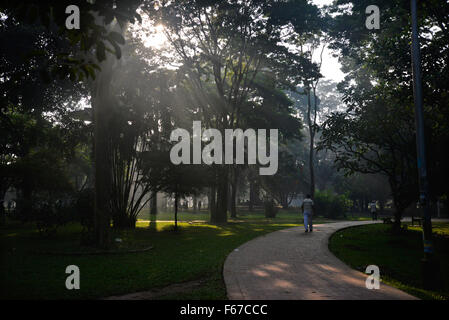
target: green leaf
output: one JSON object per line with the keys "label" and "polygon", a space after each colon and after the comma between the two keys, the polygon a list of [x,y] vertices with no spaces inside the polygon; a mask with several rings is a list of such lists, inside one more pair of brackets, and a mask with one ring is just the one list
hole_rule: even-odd
{"label": "green leaf", "polygon": [[122,53],[121,55],[121,50],[119,46],[115,44],[114,43],[115,54],[118,60],[119,58],[120,60]]}
{"label": "green leaf", "polygon": [[96,56],[99,62],[101,62],[105,60],[106,59],[105,46],[103,42],[101,41],[100,40],[97,44],[96,52]]}
{"label": "green leaf", "polygon": [[111,23],[114,18],[114,16],[113,12],[110,11],[106,13],[104,17],[105,17],[104,23],[106,24],[104,25],[107,25]]}
{"label": "green leaf", "polygon": [[108,36],[108,38],[122,45],[126,44],[125,43],[125,40],[123,36],[119,33],[114,31],[111,31]]}
{"label": "green leaf", "polygon": [[85,80],[84,79],[84,74],[80,69],[78,72],[78,79],[81,81]]}
{"label": "green leaf", "polygon": [[86,69],[93,80],[94,78],[95,80],[96,75],[95,74],[95,69],[90,65],[86,65]]}
{"label": "green leaf", "polygon": [[98,70],[101,71],[101,68],[96,64],[91,62],[90,64],[93,68]]}
{"label": "green leaf", "polygon": [[81,70],[85,73],[86,77],[87,78],[88,78],[90,73],[89,72],[87,65],[81,65]]}
{"label": "green leaf", "polygon": [[116,55],[117,59],[120,59],[122,54],[121,53],[121,49],[119,45],[113,41],[109,39],[108,39],[111,44],[114,48],[114,52],[112,52]]}

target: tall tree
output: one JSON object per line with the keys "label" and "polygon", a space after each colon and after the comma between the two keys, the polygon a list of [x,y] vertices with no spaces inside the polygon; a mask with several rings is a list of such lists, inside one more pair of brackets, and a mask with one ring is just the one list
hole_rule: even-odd
{"label": "tall tree", "polygon": [[[282,27],[290,22],[282,15],[282,3],[267,4],[262,1],[229,1],[192,1],[176,2],[154,1],[148,3],[146,9],[150,16],[158,17],[165,27],[167,37],[182,65],[180,70],[188,75],[187,79],[194,91],[195,103],[201,112],[201,118],[207,127],[213,127],[222,131],[226,128],[239,128],[245,125],[244,111],[257,111],[257,104],[249,102],[257,96],[257,87],[253,84],[259,73],[273,73],[286,82],[301,81],[304,77],[304,65],[309,62],[299,54],[294,54],[288,51],[287,47],[280,45]],[[211,203],[217,205],[211,210],[213,222],[221,223],[227,221],[227,213],[229,174],[229,166],[216,166],[216,182],[212,188]],[[310,6],[306,1],[295,1],[297,9]]]}
{"label": "tall tree", "polygon": [[[348,108],[346,115],[336,114],[328,121],[329,129],[333,127],[334,133],[328,130],[326,140],[339,143],[335,138],[343,138],[341,149],[336,149],[348,170],[366,170],[367,161],[374,161],[369,165],[387,172],[397,211],[397,217],[394,228],[398,229],[401,214],[405,205],[417,199],[416,161],[411,62],[410,51],[411,28],[410,23],[410,3],[402,1],[382,1],[376,5],[382,7],[382,27],[378,30],[367,30],[364,23],[366,15],[362,14],[370,1],[354,1],[342,0],[335,3],[331,9],[336,15],[329,30],[334,40],[331,47],[340,50],[344,57],[343,66],[348,75],[340,87]],[[424,45],[421,49],[424,93],[424,108],[429,150],[428,166],[433,199],[447,193],[447,187],[443,185],[438,177],[449,168],[443,165],[439,154],[434,148],[442,143],[447,143],[449,130],[447,125],[448,87],[447,83],[448,57],[449,51],[447,46],[449,42],[447,30],[449,6],[446,2],[436,1],[420,2],[419,8],[420,42]],[[362,158],[360,168],[356,162]],[[344,133],[348,138],[341,137],[339,133]],[[359,130],[352,133],[350,129]]]}
{"label": "tall tree", "polygon": [[60,33],[68,42],[68,50],[54,54],[45,50],[24,52],[32,56],[42,56],[48,63],[47,67],[42,69],[42,76],[47,79],[58,76],[62,78],[69,78],[73,81],[89,78],[95,78],[95,69],[100,69],[99,64],[104,68],[96,80],[92,92],[92,102],[94,107],[95,143],[94,155],[95,163],[95,207],[95,241],[98,246],[105,247],[109,244],[108,230],[110,226],[110,215],[108,210],[110,178],[110,166],[108,160],[108,148],[105,124],[108,118],[107,109],[102,106],[108,106],[110,78],[111,60],[107,58],[106,51],[113,52],[117,58],[121,57],[120,45],[124,43],[123,35],[117,29],[111,28],[111,24],[125,27],[128,22],[132,22],[141,19],[136,10],[141,1],[133,0],[119,2],[107,0],[95,1],[80,1],[76,3],[80,9],[83,28],[70,30],[65,27],[66,16],[65,11],[67,6],[74,3],[70,1],[50,1],[28,1],[23,2],[7,1],[0,6],[0,11],[16,24],[34,24],[47,30],[53,30]]}

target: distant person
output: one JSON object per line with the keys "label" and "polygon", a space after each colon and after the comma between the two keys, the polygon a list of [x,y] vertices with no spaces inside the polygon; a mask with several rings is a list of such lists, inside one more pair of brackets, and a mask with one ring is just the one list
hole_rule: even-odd
{"label": "distant person", "polygon": [[201,209],[202,203],[201,201],[198,201],[198,211],[202,210]]}
{"label": "distant person", "polygon": [[309,194],[307,194],[305,199],[303,201],[302,206],[301,206],[304,218],[304,222],[305,232],[312,232],[313,230],[312,219],[314,208],[314,203]]}
{"label": "distant person", "polygon": [[9,200],[7,204],[8,213],[9,212],[10,212],[16,208],[16,202],[13,200]]}
{"label": "distant person", "polygon": [[372,217],[373,220],[377,220],[377,212],[376,201],[372,201],[369,205]]}

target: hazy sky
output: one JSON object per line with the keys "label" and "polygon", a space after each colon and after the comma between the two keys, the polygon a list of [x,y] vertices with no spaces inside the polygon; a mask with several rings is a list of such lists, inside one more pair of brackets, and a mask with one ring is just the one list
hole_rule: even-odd
{"label": "hazy sky", "polygon": [[[332,52],[326,48],[323,54],[323,60],[321,70],[321,72],[325,78],[339,82],[344,79],[344,73],[340,69],[341,66],[337,58],[332,57]],[[312,2],[318,6],[327,5],[331,4],[334,0],[312,0]]]}
{"label": "hazy sky", "polygon": [[339,62],[338,63],[338,58],[334,58],[331,51],[326,48],[323,53],[323,60],[321,70],[321,72],[326,79],[330,79],[338,82],[344,79],[344,74],[340,69],[341,66]]}
{"label": "hazy sky", "polygon": [[[321,68],[321,73],[323,74],[324,78],[338,82],[344,79],[344,73],[341,72],[340,67],[340,63],[338,62],[338,58],[334,58],[331,51],[326,48],[323,53],[323,60]],[[165,43],[166,39],[162,31],[154,28],[150,28],[152,36],[144,36],[142,37],[145,43],[145,46],[151,46],[155,48],[159,48]],[[320,7],[324,5],[330,5],[334,0],[310,0],[315,4]],[[322,50],[315,50],[316,54],[314,57],[315,62],[319,57],[319,52]]]}

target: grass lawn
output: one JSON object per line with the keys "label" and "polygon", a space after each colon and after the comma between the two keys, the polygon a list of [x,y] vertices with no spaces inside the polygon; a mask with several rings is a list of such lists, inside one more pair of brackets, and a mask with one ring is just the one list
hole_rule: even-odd
{"label": "grass lawn", "polygon": [[[277,215],[275,220],[276,222],[297,223],[303,223],[303,216],[299,213],[301,209],[287,209],[289,210],[280,209]],[[203,221],[208,222],[210,216],[207,210],[202,210],[196,213],[191,210],[187,211],[179,210],[178,213],[178,221],[184,221],[182,222],[193,221]],[[234,219],[230,218],[230,221],[261,222],[269,222],[270,220],[265,220],[263,211],[255,211],[239,210],[238,218]],[[174,212],[159,212],[156,217],[158,221],[174,221]],[[148,214],[148,212],[142,212],[138,217],[140,221],[148,221],[155,218]]]}
{"label": "grass lawn", "polygon": [[440,262],[440,266],[443,289],[436,291],[423,290],[421,278],[421,266],[420,261],[423,256],[422,231],[421,227],[411,227],[398,236],[390,233],[391,226],[382,224],[370,225],[354,227],[342,230],[334,234],[329,241],[329,249],[340,259],[352,267],[363,272],[369,264],[379,266],[382,281],[423,299],[449,299],[449,223],[433,222],[435,252]]}
{"label": "grass lawn", "polygon": [[[104,254],[96,255],[62,255],[37,253],[44,251],[63,252],[80,250],[79,242],[81,227],[75,223],[58,229],[57,235],[51,238],[41,238],[32,225],[22,226],[11,224],[0,230],[1,261],[0,266],[0,299],[83,299],[98,298],[129,293],[167,286],[171,284],[199,280],[206,280],[201,287],[173,295],[167,294],[155,298],[164,299],[227,299],[222,276],[222,269],[225,258],[234,248],[255,237],[284,228],[302,225],[302,216],[298,213],[281,211],[276,219],[265,219],[261,213],[247,213],[225,226],[217,226],[204,223],[180,223],[181,231],[177,233],[170,231],[173,222],[153,222],[149,228],[149,222],[139,221],[135,230],[122,231],[113,236],[123,238],[123,242],[138,247],[153,246],[152,250],[139,253]],[[72,264],[80,267],[80,290],[66,290],[65,285],[66,276],[65,271],[67,266]],[[326,222],[326,220],[317,218],[315,223]],[[186,216],[181,213],[180,220],[187,220]],[[189,220],[197,220],[197,213]],[[157,216],[161,221],[168,218]]]}

